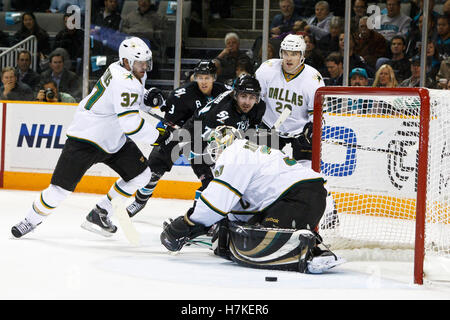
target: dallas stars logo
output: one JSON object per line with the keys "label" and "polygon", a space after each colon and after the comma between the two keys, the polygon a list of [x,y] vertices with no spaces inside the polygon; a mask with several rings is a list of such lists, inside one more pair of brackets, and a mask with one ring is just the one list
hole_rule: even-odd
{"label": "dallas stars logo", "polygon": [[316,74],[314,78],[313,79],[318,81],[320,84],[320,82],[322,79],[321,75],[320,74]]}

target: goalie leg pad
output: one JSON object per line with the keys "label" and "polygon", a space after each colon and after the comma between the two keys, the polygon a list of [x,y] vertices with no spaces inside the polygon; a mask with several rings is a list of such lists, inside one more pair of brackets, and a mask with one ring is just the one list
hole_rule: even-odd
{"label": "goalie leg pad", "polygon": [[229,222],[229,255],[233,261],[243,266],[261,269],[270,269],[292,271],[296,271],[302,273],[321,273],[345,262],[345,260],[338,257],[329,250],[322,250],[318,246],[322,239],[315,233],[305,229],[301,230],[289,229],[262,228],[259,226],[247,226]]}
{"label": "goalie leg pad", "polygon": [[246,226],[230,222],[230,251],[232,260],[241,265],[254,268],[307,272],[307,264],[312,258],[312,250],[316,243],[316,237],[311,231],[307,230],[282,229],[270,228],[262,228],[258,226]]}

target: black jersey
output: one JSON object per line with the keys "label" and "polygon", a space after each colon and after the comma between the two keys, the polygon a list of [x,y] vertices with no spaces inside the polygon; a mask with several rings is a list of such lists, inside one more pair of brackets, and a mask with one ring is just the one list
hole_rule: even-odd
{"label": "black jersey", "polygon": [[222,125],[231,126],[245,132],[250,128],[257,128],[261,123],[265,110],[265,104],[261,99],[259,103],[254,105],[250,112],[246,114],[239,111],[236,100],[234,98],[232,89],[221,94],[215,99],[202,108],[197,110],[194,115],[186,124],[184,128],[194,134],[194,123],[201,120],[202,138],[206,139],[211,131],[217,127]]}
{"label": "black jersey", "polygon": [[190,118],[194,115],[195,111],[202,108],[219,95],[229,89],[223,83],[214,82],[211,94],[211,96],[207,96],[202,93],[199,88],[197,82],[190,82],[172,91],[167,99],[166,104],[167,105],[160,109],[165,112],[164,118],[168,121],[181,127]]}

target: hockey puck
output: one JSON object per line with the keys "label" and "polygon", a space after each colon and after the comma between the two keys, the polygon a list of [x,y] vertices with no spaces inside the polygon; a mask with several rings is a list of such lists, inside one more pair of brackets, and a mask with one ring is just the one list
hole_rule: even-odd
{"label": "hockey puck", "polygon": [[276,282],[277,281],[277,277],[265,277],[265,281],[274,282]]}

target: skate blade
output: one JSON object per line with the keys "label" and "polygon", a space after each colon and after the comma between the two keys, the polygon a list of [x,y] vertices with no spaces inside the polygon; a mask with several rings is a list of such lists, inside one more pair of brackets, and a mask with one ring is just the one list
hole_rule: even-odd
{"label": "skate blade", "polygon": [[85,221],[81,224],[81,228],[85,229],[86,230],[100,235],[106,237],[112,237],[113,233],[108,232],[100,228],[100,227],[93,223],[86,221]]}

